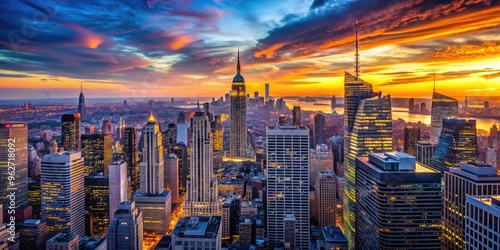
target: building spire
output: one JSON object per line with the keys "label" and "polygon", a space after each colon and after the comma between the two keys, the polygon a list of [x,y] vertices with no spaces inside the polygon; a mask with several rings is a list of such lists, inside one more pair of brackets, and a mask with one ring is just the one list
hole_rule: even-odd
{"label": "building spire", "polygon": [[359,76],[359,52],[358,35],[358,21],[356,18],[356,23],[355,30],[356,34],[355,43],[355,77],[358,78]]}
{"label": "building spire", "polygon": [[237,57],[237,74],[240,74],[241,69],[240,66],[239,52],[239,48],[238,50]]}
{"label": "building spire", "polygon": [[83,81],[81,81],[81,93],[83,93]]}

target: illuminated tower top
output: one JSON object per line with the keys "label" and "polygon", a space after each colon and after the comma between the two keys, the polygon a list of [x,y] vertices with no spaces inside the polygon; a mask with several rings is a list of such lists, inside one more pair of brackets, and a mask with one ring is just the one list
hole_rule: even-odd
{"label": "illuminated tower top", "polygon": [[241,70],[239,54],[239,50],[238,49],[237,62],[237,73],[233,79],[233,84],[236,83],[240,83],[244,84],[245,82],[245,81],[242,75],[241,74]]}

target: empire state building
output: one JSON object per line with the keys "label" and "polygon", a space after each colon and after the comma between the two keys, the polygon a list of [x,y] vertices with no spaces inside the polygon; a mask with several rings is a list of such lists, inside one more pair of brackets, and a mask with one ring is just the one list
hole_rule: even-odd
{"label": "empire state building", "polygon": [[243,77],[240,73],[241,72],[239,56],[239,52],[238,50],[237,69],[237,73],[233,80],[231,88],[231,101],[230,124],[230,157],[239,158],[247,158],[246,148],[247,140],[246,107],[246,90],[245,81]]}
{"label": "empire state building", "polygon": [[81,84],[81,92],[79,96],[78,111],[81,115],[81,119],[83,120],[86,116],[85,98],[83,93],[83,89]]}

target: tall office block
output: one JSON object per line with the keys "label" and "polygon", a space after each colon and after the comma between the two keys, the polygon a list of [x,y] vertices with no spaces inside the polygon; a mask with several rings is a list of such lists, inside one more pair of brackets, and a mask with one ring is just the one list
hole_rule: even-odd
{"label": "tall office block", "polygon": [[434,91],[433,94],[431,112],[431,127],[430,144],[437,144],[441,134],[441,130],[443,127],[443,119],[454,119],[458,118],[458,101],[455,99],[442,94],[438,93]]}
{"label": "tall office block", "polygon": [[212,157],[213,153],[213,145],[210,122],[204,112],[196,112],[193,118],[191,118],[190,123],[192,130],[192,144],[190,148],[190,182],[188,183],[186,200],[184,206],[184,216],[218,215],[221,210],[221,205],[218,198],[218,186],[217,180],[213,175]]}
{"label": "tall office block", "polygon": [[326,143],[327,136],[326,135],[326,123],[325,118],[322,114],[318,114],[314,116],[314,146]]}
{"label": "tall office block", "polygon": [[102,123],[101,133],[104,134],[111,134],[112,136],[113,132],[113,126],[111,120],[107,119],[105,120],[103,120]]}
{"label": "tall office block", "polygon": [[345,86],[344,113],[344,162],[345,194],[343,198],[345,234],[349,241],[349,248],[353,249],[357,247],[356,229],[356,193],[355,189],[356,177],[356,157],[361,156],[366,156],[369,151],[392,151],[392,125],[391,102],[390,96],[375,95],[372,89],[372,85],[346,72],[344,82]]}
{"label": "tall office block", "polygon": [[404,246],[405,249],[422,249],[422,245],[427,249],[441,249],[441,204],[441,173],[416,162],[414,157],[400,152],[391,152],[389,153],[369,153],[367,157],[357,157],[356,165],[357,169],[356,180],[357,203],[356,226],[357,249],[395,249]]}
{"label": "tall office block", "polygon": [[141,250],[143,241],[143,223],[142,212],[135,206],[135,202],[123,202],[118,205],[118,209],[112,212],[114,217],[109,224],[107,234],[107,244],[108,250]]}
{"label": "tall office block", "polygon": [[478,150],[476,126],[476,120],[452,119],[444,119],[440,137],[433,158],[431,167],[439,171],[442,173],[452,167],[457,167],[462,162],[477,161],[478,157]]}
{"label": "tall office block", "polygon": [[[28,131],[28,124],[26,123],[12,122],[14,123],[0,123],[0,196],[0,203],[6,208],[10,206],[10,193],[15,192],[15,207],[24,206],[28,204]],[[11,182],[9,181],[11,176],[15,179]]]}
{"label": "tall office block", "polygon": [[[123,143],[124,159],[127,164],[127,175],[131,180],[131,189],[128,193],[132,193],[136,191],[140,188],[140,169],[139,158],[137,148],[136,133],[137,135],[136,127],[127,127],[124,134]],[[129,196],[127,200],[132,199]]]}
{"label": "tall office block", "polygon": [[318,176],[315,181],[315,191],[317,199],[318,219],[319,226],[321,227],[329,225],[336,225],[336,177],[331,169],[330,171],[319,171]]}
{"label": "tall office block", "polygon": [[230,131],[230,157],[241,158],[247,157],[246,147],[247,143],[247,136],[246,99],[246,90],[245,81],[241,73],[240,63],[239,56],[239,52],[238,50],[237,67],[237,73],[233,80],[231,87]]}
{"label": "tall office block", "polygon": [[46,250],[46,242],[50,237],[50,233],[47,228],[47,223],[43,221],[36,219],[28,219],[19,225],[21,250]]}
{"label": "tall office block", "polygon": [[85,235],[100,236],[105,236],[110,219],[109,210],[110,212],[109,201],[110,193],[109,180],[109,176],[98,173],[94,173],[89,175],[85,176],[84,180],[85,200]]}
{"label": "tall office block", "polygon": [[211,124],[212,131],[213,137],[213,150],[222,152],[224,148],[223,147],[223,135],[224,131],[222,126],[221,117],[220,115],[216,115],[214,120]]}
{"label": "tall office block", "polygon": [[432,165],[432,161],[434,154],[436,146],[436,145],[426,141],[418,141],[415,146],[415,153],[416,161],[422,164],[427,166],[431,166]]}
{"label": "tall office block", "polygon": [[108,134],[89,134],[85,135],[81,135],[81,144],[82,146],[81,151],[84,158],[84,173],[87,175],[93,173],[104,173],[106,176],[108,173],[108,166],[112,163],[113,157],[113,147],[112,136]]}
{"label": "tall office block", "polygon": [[86,118],[87,115],[85,103],[85,98],[83,92],[83,88],[81,84],[81,91],[79,96],[78,111],[81,115],[82,120]]}
{"label": "tall office block", "polygon": [[74,114],[66,114],[62,115],[61,120],[61,124],[62,146],[65,151],[80,151],[81,147],[81,141],[80,121],[81,117],[79,113]]}
{"label": "tall office block", "polygon": [[471,196],[467,195],[466,200],[466,218],[465,227],[466,225],[465,233],[466,245],[465,249],[469,250],[492,249],[496,250],[500,249],[500,196]]}
{"label": "tall office block", "polygon": [[415,156],[415,149],[416,145],[415,144],[420,141],[420,129],[409,126],[404,128],[404,145],[403,152],[404,152],[410,155]]}
{"label": "tall office block", "polygon": [[487,148],[486,154],[486,158],[485,160],[487,164],[495,166],[498,165],[497,162],[497,155],[496,151],[494,147],[491,146]]}
{"label": "tall office block", "polygon": [[267,152],[266,151],[268,177],[267,190],[268,203],[267,208],[267,230],[270,247],[276,247],[284,243],[284,224],[283,220],[286,214],[293,214],[296,220],[296,229],[295,240],[296,246],[305,249],[309,247],[310,234],[309,230],[310,218],[309,191],[309,130],[305,127],[289,126],[268,127],[266,130]]}
{"label": "tall office block", "polygon": [[295,126],[301,126],[301,111],[300,106],[294,105],[292,112],[292,124]]}
{"label": "tall office block", "polygon": [[143,213],[144,228],[144,232],[153,233],[163,235],[168,229],[170,223],[171,213],[171,193],[164,190],[164,161],[162,139],[162,135],[159,128],[159,124],[151,113],[146,125],[144,126],[143,131],[144,138],[143,143],[143,159],[140,164],[141,169],[140,174],[140,190],[134,194],[133,199],[136,205]]}
{"label": "tall office block", "polygon": [[128,192],[127,188],[128,184],[127,171],[127,162],[115,162],[109,166],[109,216],[112,221],[114,214],[114,212],[117,208],[120,203],[128,200],[127,197]]}
{"label": "tall office block", "polygon": [[284,249],[290,250],[295,249],[296,244],[295,240],[296,228],[296,224],[297,222],[294,215],[292,214],[285,214],[283,220],[283,232],[284,236],[283,243]]}
{"label": "tall office block", "polygon": [[179,162],[179,188],[180,194],[186,192],[187,184],[187,176],[189,176],[189,171],[188,150],[187,146],[183,143],[179,143],[174,146],[174,153],[177,157]]}
{"label": "tall office block", "polygon": [[460,163],[460,166],[456,168],[453,167],[444,172],[444,189],[443,200],[444,204],[443,217],[443,243],[442,247],[445,249],[463,249],[466,245],[465,233],[466,195],[500,195],[500,177],[497,173],[496,167],[477,163]]}
{"label": "tall office block", "polygon": [[170,154],[166,156],[165,155],[164,163],[165,167],[164,174],[164,186],[165,190],[167,190],[171,192],[171,197],[172,203],[178,203],[179,201],[179,168],[178,159],[176,155],[174,154]]}
{"label": "tall office block", "polygon": [[263,100],[267,103],[269,99],[270,91],[269,87],[269,83],[266,83],[265,86],[265,100]]}
{"label": "tall office block", "polygon": [[81,156],[81,152],[69,152],[69,151],[46,155],[42,158],[41,183],[41,197],[42,217],[47,223],[47,228],[53,233],[71,233],[83,236],[85,232],[85,217],[84,178],[84,160]]}

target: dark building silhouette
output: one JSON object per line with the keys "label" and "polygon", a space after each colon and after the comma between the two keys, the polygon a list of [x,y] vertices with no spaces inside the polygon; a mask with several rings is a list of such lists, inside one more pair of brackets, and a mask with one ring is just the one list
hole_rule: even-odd
{"label": "dark building silhouette", "polygon": [[183,143],[178,143],[174,145],[173,152],[177,157],[179,162],[179,191],[180,193],[184,193],[186,192],[187,184],[187,180],[189,177],[189,173],[188,150],[187,146]]}
{"label": "dark building silhouette", "polygon": [[136,127],[126,127],[123,140],[124,161],[127,162],[127,176],[130,177],[131,187],[132,190],[129,191],[129,195],[140,188],[140,171],[139,158],[137,149],[136,144]]}
{"label": "dark building silhouette", "polygon": [[81,115],[81,119],[83,120],[85,119],[87,115],[85,103],[85,97],[84,97],[82,85],[81,86],[81,92],[79,96],[78,111]]}
{"label": "dark building silhouette", "polygon": [[314,144],[313,146],[321,144],[326,143],[326,123],[325,118],[322,114],[318,114],[314,116]]}
{"label": "dark building silhouette", "polygon": [[301,126],[301,111],[300,106],[298,106],[294,105],[292,112],[292,125],[297,126]]}
{"label": "dark building silhouette", "polygon": [[110,189],[109,184],[109,177],[100,173],[96,173],[85,176],[84,182],[85,198],[85,235],[100,236],[106,236],[108,225],[110,221],[109,200]]}
{"label": "dark building silhouette", "polygon": [[415,110],[415,105],[414,101],[415,102],[414,98],[410,98],[409,101],[409,106],[408,104],[409,110],[409,112],[414,112]]}
{"label": "dark building silhouette", "polygon": [[420,142],[420,129],[409,126],[404,128],[404,145],[403,152],[404,152],[410,155],[415,156],[415,145],[419,140]]}

